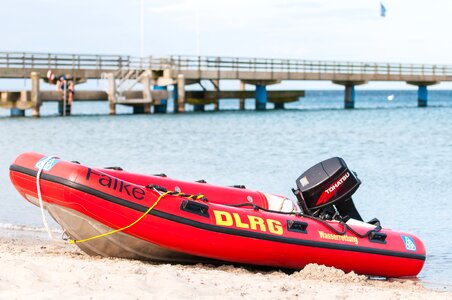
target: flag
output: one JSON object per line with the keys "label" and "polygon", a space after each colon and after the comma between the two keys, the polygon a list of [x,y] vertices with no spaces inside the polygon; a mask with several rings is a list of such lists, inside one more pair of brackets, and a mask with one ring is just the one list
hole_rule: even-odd
{"label": "flag", "polygon": [[384,5],[382,5],[384,4],[380,2],[380,15],[381,17],[385,17],[386,15],[386,9]]}

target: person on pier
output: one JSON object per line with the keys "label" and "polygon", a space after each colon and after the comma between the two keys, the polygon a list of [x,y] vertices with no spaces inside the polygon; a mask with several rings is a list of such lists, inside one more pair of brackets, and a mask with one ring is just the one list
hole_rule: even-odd
{"label": "person on pier", "polygon": [[62,102],[60,102],[60,113],[63,115],[70,115],[72,103],[74,99],[75,89],[75,83],[73,79],[68,79],[66,75],[62,75],[56,76],[55,75],[52,70],[48,70],[47,74],[47,82],[51,84],[55,84],[57,91],[61,92],[62,96]]}
{"label": "person on pier", "polygon": [[68,105],[71,106],[74,98],[75,89],[75,85],[72,79],[68,81],[67,90],[68,94],[67,95]]}

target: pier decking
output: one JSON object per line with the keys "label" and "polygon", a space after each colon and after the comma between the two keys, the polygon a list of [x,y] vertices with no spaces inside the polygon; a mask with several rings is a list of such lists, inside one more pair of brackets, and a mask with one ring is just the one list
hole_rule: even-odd
{"label": "pier decking", "polygon": [[[34,116],[39,116],[39,107],[43,101],[60,101],[66,108],[62,113],[67,112],[66,93],[58,92],[40,91],[40,79],[47,80],[47,73],[50,69],[57,75],[64,75],[66,80],[77,83],[92,79],[105,79],[108,83],[108,91],[75,91],[74,101],[108,100],[111,114],[115,113],[117,104],[134,106],[134,113],[149,113],[154,106],[154,112],[167,112],[168,87],[172,87],[175,112],[184,112],[186,104],[191,104],[198,111],[204,110],[204,105],[214,103],[215,110],[219,110],[219,99],[240,99],[240,108],[244,110],[244,99],[255,98],[257,110],[265,110],[269,101],[275,103],[275,108],[284,108],[284,103],[297,100],[305,94],[303,90],[287,91],[267,91],[267,86],[289,80],[311,80],[328,81],[345,86],[344,101],[344,108],[353,108],[355,100],[355,86],[372,81],[403,81],[418,87],[418,106],[427,106],[428,96],[427,86],[444,81],[452,81],[452,66],[442,65],[317,61],[274,59],[178,56],[137,58],[139,57],[115,55],[91,55],[0,52],[0,78],[30,78],[32,83],[31,91],[1,91],[0,107],[10,108],[13,115],[23,115],[23,110],[31,108]],[[220,90],[221,80],[240,80],[239,90],[231,91]],[[185,85],[199,83],[202,91],[186,91]],[[203,86],[202,81],[210,80],[213,90],[209,90]],[[245,84],[254,85],[256,91],[245,91]],[[135,90],[138,84],[142,87],[142,91]]]}

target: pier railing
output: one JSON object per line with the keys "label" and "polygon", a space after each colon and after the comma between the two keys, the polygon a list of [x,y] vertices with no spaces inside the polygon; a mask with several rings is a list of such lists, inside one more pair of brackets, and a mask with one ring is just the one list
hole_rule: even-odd
{"label": "pier railing", "polygon": [[103,71],[124,69],[155,70],[171,69],[175,71],[226,71],[245,72],[296,73],[341,74],[380,75],[395,75],[452,76],[452,65],[414,64],[384,63],[324,61],[320,61],[285,59],[270,59],[226,57],[198,56],[140,57],[117,55],[62,54],[15,52],[0,52],[0,68],[13,69],[52,69],[95,70]]}
{"label": "pier railing", "polygon": [[184,70],[205,70],[236,71],[259,72],[282,72],[305,73],[315,73],[358,74],[405,75],[439,75],[443,76],[452,75],[452,65],[412,64],[386,63],[354,62],[324,61],[301,60],[287,59],[270,59],[248,58],[219,57],[170,56],[170,64],[177,69]]}
{"label": "pier railing", "polygon": [[162,59],[157,59],[150,57],[146,58],[142,58],[130,56],[118,55],[101,55],[79,54],[61,54],[14,52],[0,52],[0,68],[48,69],[71,69],[78,70],[82,69],[99,70],[139,69],[150,69],[154,68],[159,69],[162,65]]}

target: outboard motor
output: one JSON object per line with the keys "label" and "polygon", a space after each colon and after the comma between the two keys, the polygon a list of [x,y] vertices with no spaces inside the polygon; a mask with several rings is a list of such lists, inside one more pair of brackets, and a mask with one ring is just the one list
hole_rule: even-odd
{"label": "outboard motor", "polygon": [[361,182],[353,171],[349,170],[344,160],[338,157],[334,157],[316,164],[301,175],[296,182],[298,189],[294,191],[302,209],[305,214],[327,220],[337,219],[346,221],[350,218],[356,219],[362,222],[362,219],[355,207],[351,197],[358,188]]}

